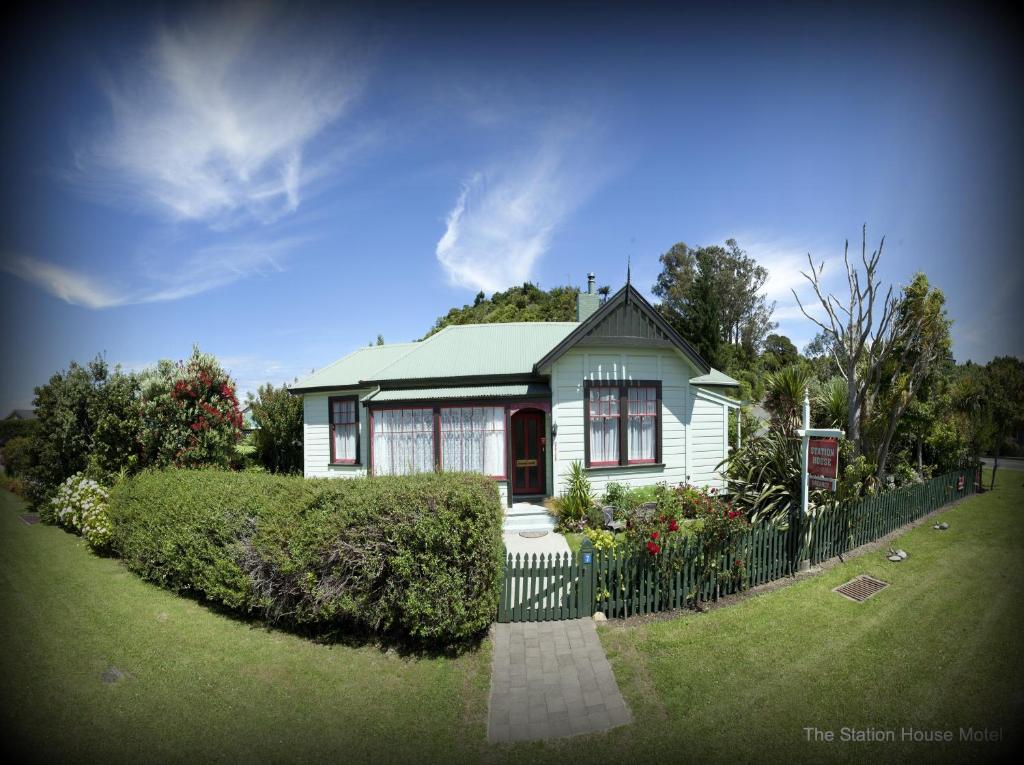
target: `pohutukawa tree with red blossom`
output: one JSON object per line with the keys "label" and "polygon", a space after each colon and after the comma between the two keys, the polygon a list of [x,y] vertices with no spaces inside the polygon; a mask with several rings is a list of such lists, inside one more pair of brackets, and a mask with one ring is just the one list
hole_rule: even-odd
{"label": "pohutukawa tree with red blossom", "polygon": [[159,467],[194,467],[202,465],[217,465],[228,466],[234,454],[234,449],[241,436],[242,419],[234,383],[213,355],[202,353],[196,346],[188,360],[176,362],[161,361],[154,370],[143,379],[141,386],[140,416],[142,423],[141,441],[146,464]]}

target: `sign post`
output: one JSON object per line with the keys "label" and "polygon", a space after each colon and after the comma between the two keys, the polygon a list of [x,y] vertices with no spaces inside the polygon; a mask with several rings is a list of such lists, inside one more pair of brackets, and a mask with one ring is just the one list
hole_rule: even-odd
{"label": "sign post", "polygon": [[808,498],[812,479],[814,488],[827,488],[835,491],[838,474],[838,439],[843,437],[845,432],[840,429],[810,428],[810,403],[808,391],[805,387],[802,416],[802,428],[796,431],[801,438],[801,511],[800,516],[801,532],[800,549],[798,554],[799,570],[804,571],[810,568],[810,546],[812,535],[812,518],[810,514]]}

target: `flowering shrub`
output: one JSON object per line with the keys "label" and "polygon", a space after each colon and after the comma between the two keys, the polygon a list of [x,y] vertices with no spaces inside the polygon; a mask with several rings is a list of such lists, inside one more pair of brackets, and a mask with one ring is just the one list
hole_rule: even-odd
{"label": "flowering shrub", "polygon": [[105,549],[110,545],[111,533],[108,511],[108,492],[99,483],[79,473],[69,478],[59,486],[55,495],[48,507],[48,519],[83,536],[92,548],[99,550]]}
{"label": "flowering shrub", "polygon": [[242,418],[233,382],[213,356],[202,353],[196,348],[189,359],[175,364],[164,360],[142,380],[140,414],[142,424],[141,440],[149,464],[159,466],[196,467],[206,465],[227,466],[235,454],[234,447],[241,437]]}
{"label": "flowering shrub", "polygon": [[616,544],[615,536],[612,532],[603,529],[587,528],[584,532],[586,538],[590,540],[595,550],[602,551],[607,551],[615,548]]}
{"label": "flowering shrub", "polygon": [[[658,496],[657,509],[654,513],[636,513],[628,520],[629,543],[637,553],[653,559],[666,580],[682,569],[689,559],[695,560],[695,592],[701,592],[708,581],[742,583],[746,578],[746,566],[738,549],[741,538],[750,527],[745,512],[718,495],[717,489],[697,488],[685,485],[672,489],[663,486]],[[690,535],[684,530],[684,518],[695,518]]]}

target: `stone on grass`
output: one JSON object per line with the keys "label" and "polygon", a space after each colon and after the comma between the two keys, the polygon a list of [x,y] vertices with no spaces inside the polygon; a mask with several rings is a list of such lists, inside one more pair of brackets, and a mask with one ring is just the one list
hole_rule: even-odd
{"label": "stone on grass", "polygon": [[939,528],[943,530],[947,530],[949,528],[949,524],[945,522],[939,524]]}
{"label": "stone on grass", "polygon": [[607,616],[602,612],[596,612],[593,616],[593,620],[596,622],[602,622],[607,621]]}
{"label": "stone on grass", "polygon": [[899,556],[900,555],[893,554],[888,556],[888,560],[894,562],[900,562],[904,559]]}
{"label": "stone on grass", "polygon": [[908,553],[905,551],[901,549],[895,551],[895,555],[899,556],[901,559],[905,559],[908,557]]}

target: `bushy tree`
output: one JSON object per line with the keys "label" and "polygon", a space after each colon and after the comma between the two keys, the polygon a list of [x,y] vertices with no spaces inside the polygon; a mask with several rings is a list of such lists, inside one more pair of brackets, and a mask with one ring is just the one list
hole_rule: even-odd
{"label": "bushy tree", "polygon": [[994,436],[992,448],[995,459],[991,479],[991,487],[994,488],[999,456],[1002,451],[1007,435],[1020,430],[1024,425],[1024,362],[1017,358],[1007,356],[994,358],[986,367],[988,380],[987,393],[989,400],[989,409],[993,422],[992,432]]}
{"label": "bushy tree", "polygon": [[787,336],[773,333],[768,335],[765,341],[763,356],[765,368],[771,370],[778,369],[796,363],[800,357],[797,348]]}
{"label": "bushy tree", "polygon": [[578,288],[567,286],[555,287],[546,291],[532,283],[526,282],[520,286],[512,287],[502,292],[495,292],[488,300],[482,292],[478,293],[473,304],[451,309],[446,315],[439,317],[425,337],[432,335],[447,326],[473,323],[553,321],[576,321],[576,298],[579,292]]}
{"label": "bushy tree", "polygon": [[941,290],[931,287],[924,273],[918,273],[910,284],[903,289],[895,310],[892,350],[887,361],[879,367],[878,373],[881,379],[871,390],[870,398],[866,401],[867,413],[873,421],[869,432],[875,444],[874,457],[879,479],[885,474],[891,447],[898,425],[910,405],[919,398],[933,376],[951,355],[950,322],[946,315],[944,295]]}
{"label": "bushy tree", "polygon": [[276,388],[270,383],[258,388],[258,396],[249,398],[253,420],[258,428],[253,434],[256,458],[261,465],[272,472],[281,473],[301,473],[303,466],[303,399],[301,395],[292,395],[286,386]]}
{"label": "bushy tree", "polygon": [[120,472],[134,472],[140,465],[143,458],[140,436],[141,425],[140,414],[140,377],[134,373],[124,373],[118,368],[113,372],[98,389],[90,404],[90,419],[93,429],[87,470],[91,476],[109,482],[111,478]]}
{"label": "bushy tree", "polygon": [[84,367],[73,361],[67,369],[54,374],[47,383],[35,388],[34,407],[39,425],[32,437],[31,464],[26,473],[28,495],[33,507],[39,508],[46,503],[67,478],[86,469],[92,448],[95,425],[96,400],[109,375],[108,364],[99,356]]}
{"label": "bushy tree", "polygon": [[194,348],[190,359],[176,363],[162,361],[141,379],[140,436],[146,463],[155,466],[195,467],[202,465],[228,466],[234,454],[234,448],[241,436],[242,419],[233,382],[214,357]]}
{"label": "bushy tree", "polygon": [[[752,358],[760,349],[768,333],[777,326],[771,319],[774,303],[769,304],[761,291],[769,273],[737,245],[736,240],[728,239],[724,246],[690,248],[684,243],[678,243],[660,257],[662,269],[653,288],[654,294],[661,300],[659,308],[666,319],[691,342],[697,342],[694,332],[707,327],[713,317],[716,324],[717,343],[742,349],[747,359]],[[714,295],[714,310],[709,309],[709,293]]]}

